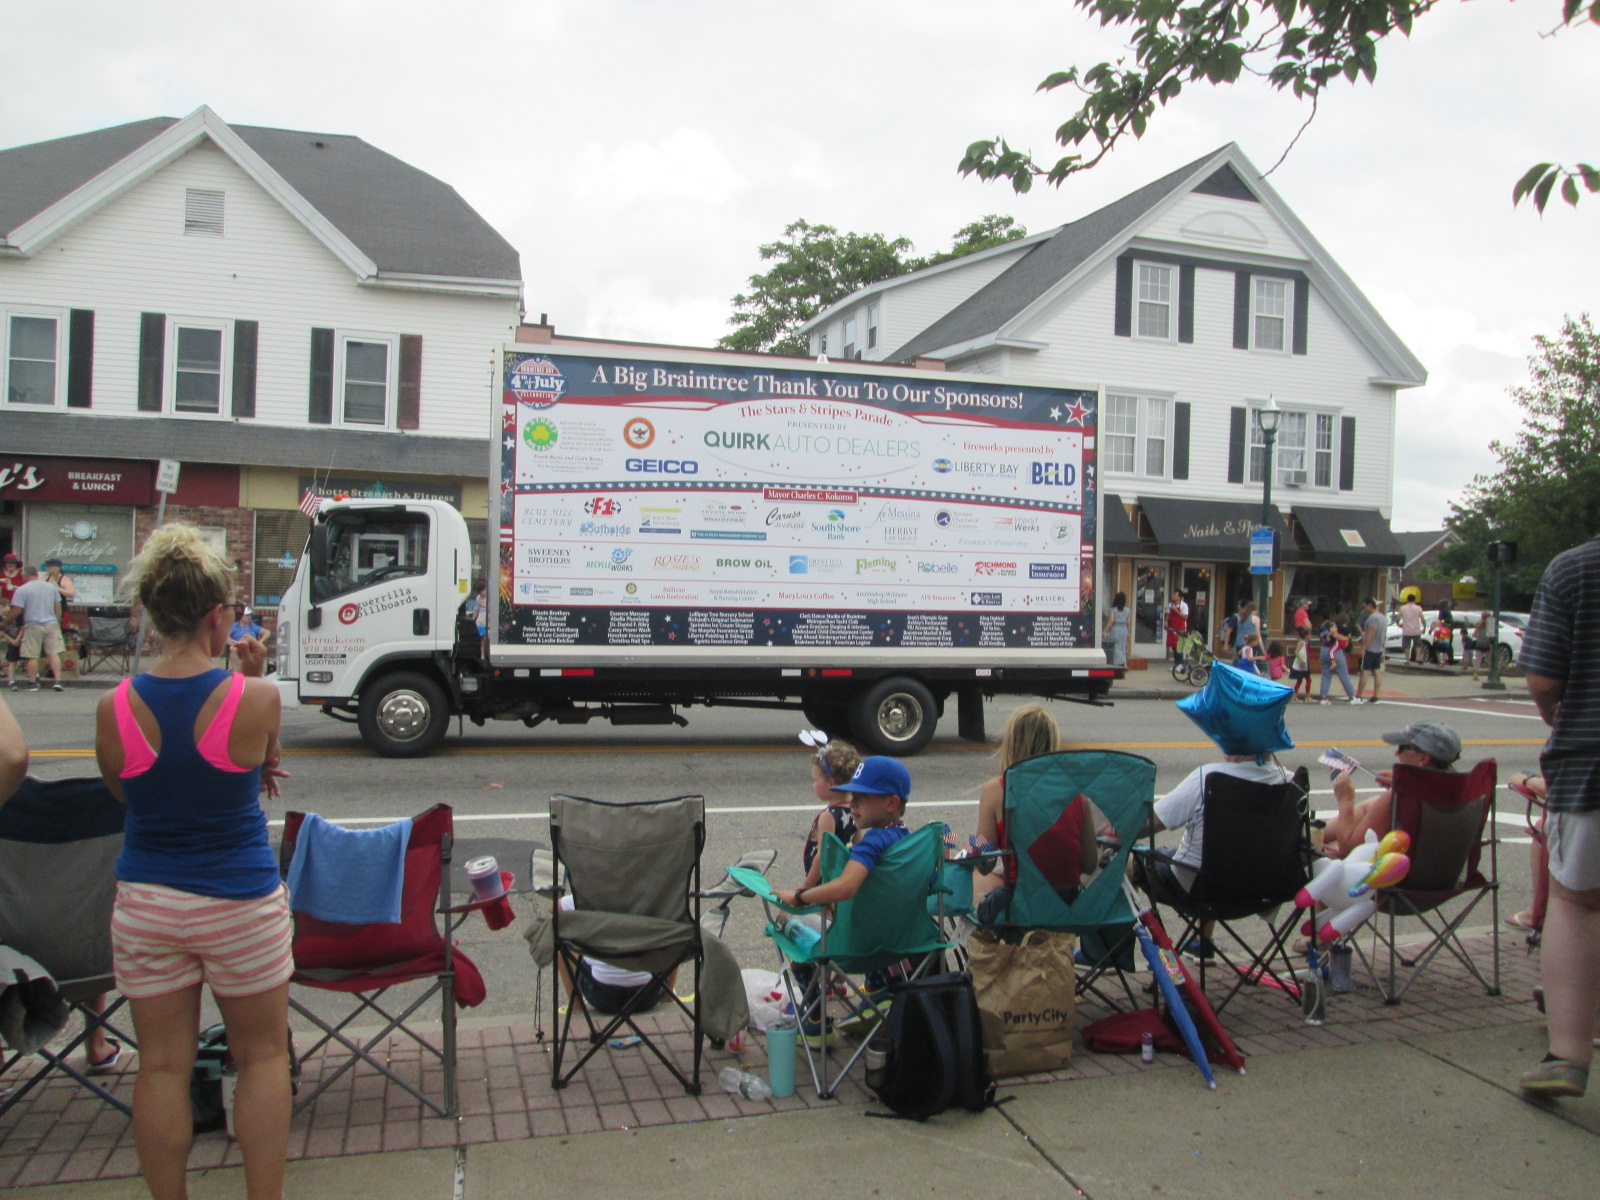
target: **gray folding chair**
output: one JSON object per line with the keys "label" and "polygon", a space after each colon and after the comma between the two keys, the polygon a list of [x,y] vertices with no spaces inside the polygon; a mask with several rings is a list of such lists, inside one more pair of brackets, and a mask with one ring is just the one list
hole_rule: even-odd
{"label": "gray folding chair", "polygon": [[[122,847],[124,810],[98,777],[45,782],[29,776],[22,788],[0,810],[0,942],[25,954],[49,971],[73,1015],[82,1015],[86,1025],[58,1052],[43,1047],[35,1052],[45,1065],[0,1101],[3,1114],[56,1071],[64,1074],[124,1114],[131,1113],[129,1106],[68,1061],[87,1040],[91,1027],[101,1026],[131,1049],[137,1049],[133,1037],[109,1022],[125,1002],[119,995],[98,1014],[86,1005],[91,999],[114,991],[110,930],[116,887],[114,864]],[[0,1064],[0,1077],[29,1055],[16,1050]]]}
{"label": "gray folding chair", "polygon": [[[625,1025],[691,1095],[698,1094],[704,1035],[701,1018],[702,965],[700,856],[705,840],[704,799],[699,795],[636,803],[613,803],[557,794],[549,802],[552,853],[557,871],[556,887],[572,895],[575,909],[563,912],[557,903],[551,921],[555,952],[575,979],[584,956],[626,969],[648,973],[651,980],[615,1015],[598,1024],[579,991],[573,990],[564,1017],[559,1008],[559,991],[553,988],[555,1037],[552,1046],[552,1084],[561,1089]],[[693,1050],[687,1075],[635,1020],[658,987],[691,1021]],[[563,1061],[573,1034],[573,1017],[583,1013],[589,1047],[563,1072]],[[686,963],[694,964],[693,1001],[685,1003],[667,984],[674,971]]]}

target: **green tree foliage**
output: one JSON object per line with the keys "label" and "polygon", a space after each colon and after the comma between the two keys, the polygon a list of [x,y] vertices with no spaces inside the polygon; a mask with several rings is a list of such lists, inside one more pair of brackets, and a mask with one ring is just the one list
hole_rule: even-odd
{"label": "green tree foliage", "polygon": [[[1041,92],[1072,86],[1085,96],[1080,106],[1056,129],[1055,141],[1068,152],[1047,168],[1000,137],[971,143],[959,167],[984,179],[1007,178],[1018,192],[1028,192],[1037,176],[1056,184],[1099,163],[1126,133],[1141,138],[1157,109],[1178,98],[1186,84],[1230,85],[1247,74],[1265,78],[1273,87],[1312,101],[1312,118],[1323,91],[1333,84],[1375,80],[1380,42],[1393,35],[1409,36],[1414,22],[1434,9],[1442,0],[1072,0],[1101,24],[1126,30],[1133,58],[1055,72],[1040,83]],[[1543,162],[1529,169],[1514,186],[1513,204],[1528,196],[1540,212],[1558,186],[1563,201],[1576,206],[1582,188],[1600,192],[1600,171],[1585,162],[1572,167]],[[1600,0],[1556,0],[1560,15],[1557,30],[1586,22],[1600,24]],[[1092,139],[1093,151],[1076,149]]]}
{"label": "green tree foliage", "polygon": [[1530,357],[1530,385],[1510,390],[1512,398],[1523,411],[1523,426],[1512,441],[1490,443],[1501,465],[1493,474],[1477,476],[1453,506],[1447,524],[1464,540],[1441,551],[1440,564],[1451,576],[1474,575],[1483,586],[1492,575],[1485,550],[1490,541],[1509,540],[1519,543],[1519,561],[1502,578],[1513,593],[1531,594],[1552,557],[1600,533],[1600,339],[1587,314],[1566,318],[1557,338],[1535,337],[1536,353]]}
{"label": "green tree foliage", "polygon": [[840,233],[835,227],[796,220],[786,227],[781,240],[759,246],[761,260],[774,263],[770,270],[749,277],[749,290],[733,297],[734,315],[728,319],[735,331],[718,340],[718,347],[735,351],[806,355],[809,347],[799,328],[834,302],[867,285],[1023,237],[1027,231],[1011,217],[991,213],[957,231],[950,251],[924,259],[909,256],[914,244],[904,237],[889,239],[880,234]]}

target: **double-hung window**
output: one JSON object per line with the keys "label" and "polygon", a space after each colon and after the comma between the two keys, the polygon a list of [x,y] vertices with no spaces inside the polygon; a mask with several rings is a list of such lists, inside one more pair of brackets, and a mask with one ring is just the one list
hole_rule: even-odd
{"label": "double-hung window", "polygon": [[395,338],[378,335],[350,334],[340,338],[336,371],[339,420],[343,424],[387,428],[393,426],[395,365],[397,350]]}
{"label": "double-hung window", "polygon": [[1169,265],[1139,262],[1135,264],[1137,283],[1137,301],[1135,331],[1138,337],[1159,340],[1172,340],[1176,323],[1174,316],[1175,302],[1174,276],[1175,268]]}
{"label": "double-hung window", "polygon": [[880,309],[877,301],[868,305],[866,311],[866,345],[869,350],[878,346]]}
{"label": "double-hung window", "polygon": [[37,408],[55,407],[60,404],[64,394],[63,343],[66,322],[63,314],[46,310],[26,311],[0,311],[0,373],[3,377],[4,397],[7,404]]}
{"label": "double-hung window", "polygon": [[[1281,410],[1274,446],[1275,484],[1289,486],[1332,487],[1336,422],[1334,413],[1299,410]],[[1252,408],[1249,481],[1256,484],[1262,482],[1265,466],[1265,438],[1259,422],[1259,408]]]}
{"label": "double-hung window", "polygon": [[1251,308],[1251,349],[1288,353],[1291,347],[1291,311],[1292,285],[1291,280],[1261,276],[1251,278],[1252,291]]}
{"label": "double-hung window", "polygon": [[1107,471],[1153,478],[1166,478],[1169,473],[1170,422],[1170,402],[1167,398],[1121,393],[1107,393],[1101,422],[1100,437],[1104,466]]}
{"label": "double-hung window", "polygon": [[842,348],[842,357],[847,360],[853,360],[858,356],[857,345],[857,321],[855,317],[848,317],[843,323]]}
{"label": "double-hung window", "polygon": [[180,415],[223,415],[228,369],[229,323],[190,321],[183,318],[173,318],[168,322],[169,344],[166,358],[169,369],[166,391],[170,400],[167,410]]}

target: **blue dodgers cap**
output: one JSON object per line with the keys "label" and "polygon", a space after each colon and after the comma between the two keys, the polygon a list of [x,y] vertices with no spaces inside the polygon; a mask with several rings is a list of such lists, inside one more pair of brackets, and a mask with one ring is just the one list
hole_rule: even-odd
{"label": "blue dodgers cap", "polygon": [[886,795],[890,794],[897,795],[903,800],[908,800],[911,792],[911,780],[908,769],[895,758],[884,756],[872,756],[864,759],[857,768],[851,780],[832,789],[836,791]]}

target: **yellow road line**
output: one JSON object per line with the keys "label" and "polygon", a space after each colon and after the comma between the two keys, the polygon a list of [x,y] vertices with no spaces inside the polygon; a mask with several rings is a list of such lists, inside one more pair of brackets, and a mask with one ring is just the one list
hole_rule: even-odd
{"label": "yellow road line", "polygon": [[[443,756],[468,755],[537,755],[656,754],[797,753],[790,745],[738,746],[707,744],[679,745],[658,744],[641,746],[548,746],[512,745],[442,747],[436,753]],[[1063,743],[1063,750],[1105,749],[1130,751],[1191,749],[1208,750],[1216,748],[1210,741],[1174,741]],[[283,747],[284,757],[340,756],[375,757],[374,753],[359,745],[348,747]],[[1463,746],[1509,747],[1542,746],[1546,740],[1525,738],[1473,739],[1462,739]],[[33,749],[32,757],[69,759],[93,758],[93,749]],[[958,743],[949,745],[940,744],[937,749],[964,752],[990,752],[992,747],[984,744]],[[1382,747],[1387,744],[1380,740],[1337,739],[1340,746],[1357,747]],[[1304,741],[1296,750],[1320,747],[1331,741]]]}

